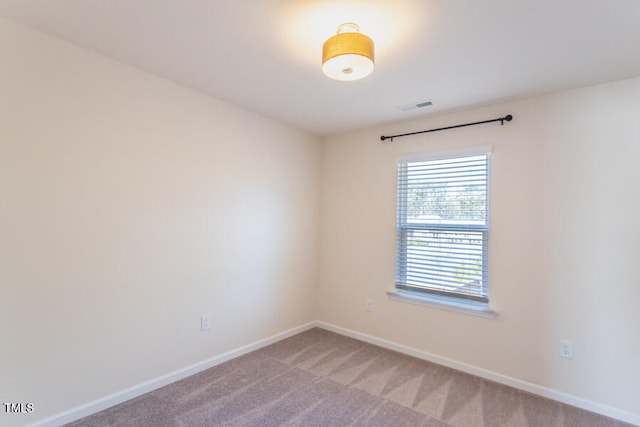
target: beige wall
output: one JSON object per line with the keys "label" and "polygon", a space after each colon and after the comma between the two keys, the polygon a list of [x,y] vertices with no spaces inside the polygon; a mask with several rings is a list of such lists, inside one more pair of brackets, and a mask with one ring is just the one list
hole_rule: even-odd
{"label": "beige wall", "polygon": [[[31,415],[9,416],[1,407],[0,424],[20,424],[64,411],[313,320],[316,270],[320,158],[319,140],[310,135],[0,19],[0,336],[0,397],[3,402],[33,402],[36,411]],[[200,332],[200,315],[212,313],[211,331]]]}
{"label": "beige wall", "polygon": [[[624,411],[640,414],[640,341],[637,328],[640,323],[640,223],[639,174],[640,141],[640,78],[594,87],[346,134],[327,139],[323,149],[322,240],[318,316],[321,320],[467,364],[551,388]],[[496,320],[392,301],[385,294],[394,288],[395,234],[395,159],[400,154],[443,151],[492,144],[490,212],[490,304],[500,313]],[[380,142],[381,136],[494,118],[513,113],[515,120],[503,126],[491,124]],[[559,358],[559,339],[573,340],[575,357],[572,361]],[[374,312],[365,312],[365,299],[374,299]]]}
{"label": "beige wall", "polygon": [[[64,411],[315,319],[318,319],[640,415],[640,342],[636,329],[640,322],[638,188],[640,181],[636,160],[640,157],[640,79],[450,114],[328,138],[322,148],[317,138],[0,19],[0,212],[0,399],[35,403],[36,413],[11,419],[20,424]],[[389,301],[385,292],[394,288],[395,158],[400,154],[446,150],[492,144],[490,269],[491,301],[500,316],[493,320]],[[516,119],[503,127],[493,124],[380,143],[378,136],[500,116],[511,112]],[[558,339],[574,340],[575,360],[558,358]],[[212,313],[212,331],[199,332],[202,313]],[[374,312],[364,312],[366,298],[375,299]]]}

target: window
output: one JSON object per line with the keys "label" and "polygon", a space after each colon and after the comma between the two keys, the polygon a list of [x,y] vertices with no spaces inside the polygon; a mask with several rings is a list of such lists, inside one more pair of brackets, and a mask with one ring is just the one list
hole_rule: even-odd
{"label": "window", "polygon": [[461,154],[415,158],[398,161],[396,289],[402,290],[440,299],[486,306],[488,302],[488,190],[489,148]]}

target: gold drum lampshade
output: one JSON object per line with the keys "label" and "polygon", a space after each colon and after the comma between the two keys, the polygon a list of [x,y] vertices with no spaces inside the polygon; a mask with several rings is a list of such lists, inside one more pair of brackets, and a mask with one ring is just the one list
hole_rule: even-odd
{"label": "gold drum lampshade", "polygon": [[322,69],[324,74],[328,77],[336,80],[345,81],[357,80],[368,76],[374,70],[374,43],[372,39],[365,35],[360,33],[358,25],[351,23],[346,23],[339,26],[337,34],[326,41],[323,46],[323,64]]}

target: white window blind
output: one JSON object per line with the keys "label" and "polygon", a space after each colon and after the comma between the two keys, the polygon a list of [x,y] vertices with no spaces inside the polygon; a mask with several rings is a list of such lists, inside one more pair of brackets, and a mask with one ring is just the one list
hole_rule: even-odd
{"label": "white window blind", "polygon": [[403,160],[398,162],[397,235],[396,288],[483,302],[488,302],[488,182],[489,154],[485,153],[417,161]]}

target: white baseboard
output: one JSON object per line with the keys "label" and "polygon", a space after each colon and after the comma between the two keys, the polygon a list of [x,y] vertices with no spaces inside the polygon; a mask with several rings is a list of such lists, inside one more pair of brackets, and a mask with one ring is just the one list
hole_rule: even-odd
{"label": "white baseboard", "polygon": [[534,394],[629,423],[640,426],[640,414],[635,414],[532,383],[514,378],[430,353],[406,346],[384,339],[320,321],[314,321],[233,350],[126,389],[42,420],[30,425],[32,427],[53,427],[68,423],[108,408],[182,379],[250,352],[261,348],[314,327],[319,327],[349,337],[448,367]]}
{"label": "white baseboard", "polygon": [[317,320],[315,326],[362,341],[451,368],[482,378],[573,406],[632,424],[640,426],[640,415],[615,408],[549,388],[494,372],[413,348],[380,338]]}
{"label": "white baseboard", "polygon": [[115,393],[109,395],[105,397],[71,409],[31,424],[30,427],[54,427],[69,423],[157,389],[195,374],[245,354],[317,326],[317,321],[308,323],[258,341],[186,367]]}

